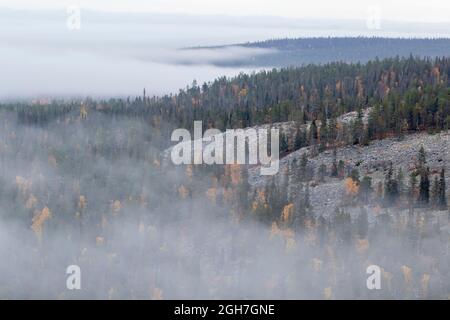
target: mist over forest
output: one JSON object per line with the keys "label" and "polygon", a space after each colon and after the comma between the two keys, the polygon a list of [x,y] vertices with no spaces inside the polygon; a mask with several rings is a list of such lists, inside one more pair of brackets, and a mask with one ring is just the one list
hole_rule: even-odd
{"label": "mist over forest", "polygon": [[[276,70],[216,81],[202,86],[195,84],[175,95],[156,97],[141,96],[125,99],[62,101],[1,104],[0,128],[1,257],[0,295],[6,298],[184,299],[188,298],[291,299],[350,299],[373,298],[406,299],[447,298],[449,290],[449,247],[446,150],[450,121],[449,60],[445,58],[431,60],[410,57],[381,60],[362,65],[342,63]],[[254,165],[173,165],[164,151],[174,145],[169,136],[175,128],[189,128],[192,120],[202,120],[205,128],[241,128],[264,125],[280,127],[281,166],[278,175],[262,178],[254,175]],[[66,290],[66,267],[77,264],[82,270],[82,290]],[[373,265],[381,268],[381,290],[367,290],[367,268]],[[391,141],[391,154],[380,159],[349,156],[349,152],[361,155],[383,154],[382,144]],[[313,81],[318,74],[323,76],[322,82]],[[401,154],[392,158],[393,147]],[[295,95],[287,88],[300,88]]]}
{"label": "mist over forest", "polygon": [[[425,3],[403,9],[395,20],[394,4],[381,16],[380,6],[367,17],[354,14],[366,9],[354,4],[354,11],[334,16],[332,5],[320,9],[329,13],[307,18],[277,14],[264,7],[255,15],[244,2],[230,15],[231,4],[215,15],[199,0],[191,10],[163,10],[166,2],[140,4],[129,13],[116,2],[105,10],[105,2],[94,0],[85,7],[63,8],[50,0],[39,10],[26,0],[19,0],[23,6],[0,4],[0,230],[0,299],[450,299],[450,154],[450,30],[448,21],[429,18],[446,16],[432,8],[424,11],[419,20],[409,19],[407,12],[420,12]],[[202,133],[211,128],[222,132],[200,145],[208,146],[234,128],[246,133],[264,129],[279,130],[278,145],[255,139],[271,153],[279,169],[274,175],[261,175],[261,163],[174,164],[171,152],[179,142],[172,139],[173,130],[185,129],[194,137],[195,121],[201,122]],[[80,267],[80,288],[70,287],[68,266]],[[248,161],[252,137],[243,137],[244,153]],[[296,13],[291,4],[280,1],[277,6]],[[302,6],[315,12],[315,3]],[[161,10],[149,10],[156,3]]]}
{"label": "mist over forest", "polygon": [[[357,215],[353,217],[342,211],[330,220],[320,216],[320,208],[312,208],[302,216],[289,204],[280,211],[266,214],[280,216],[272,224],[262,219],[262,208],[254,208],[244,213],[236,204],[243,189],[250,194],[250,187],[241,177],[242,172],[233,167],[220,174],[191,167],[166,167],[158,161],[158,148],[154,146],[155,131],[144,120],[104,114],[93,110],[85,117],[74,111],[40,126],[21,123],[13,112],[1,111],[1,230],[0,253],[2,257],[0,288],[2,298],[38,298],[153,299],[220,298],[224,299],[403,298],[443,297],[448,291],[448,234],[436,232],[426,223],[419,232],[408,217],[389,208],[393,221],[381,215],[371,224],[358,218],[367,207],[356,209]],[[383,290],[368,291],[366,287],[366,267],[372,264],[383,266]],[[82,272],[82,290],[67,291],[65,287],[65,268],[72,264],[80,265]],[[429,219],[417,213],[417,219]]]}
{"label": "mist over forest", "polygon": [[[221,14],[214,15],[162,13],[127,13],[90,10],[80,6],[80,30],[70,30],[67,25],[69,15],[67,8],[54,10],[11,9],[0,7],[0,63],[3,71],[9,78],[0,85],[0,100],[22,100],[64,98],[69,99],[90,97],[101,98],[135,96],[140,94],[145,87],[149,95],[162,95],[177,92],[195,79],[200,83],[211,81],[220,76],[233,76],[241,72],[247,73],[276,67],[337,61],[353,62],[399,55],[441,56],[443,50],[448,50],[448,42],[428,40],[425,44],[419,39],[428,38],[449,38],[449,23],[423,23],[384,21],[380,30],[367,28],[365,16],[357,19],[297,19],[272,16],[258,16],[238,17]],[[299,40],[299,50],[286,50],[280,42],[258,43],[271,39],[299,38],[326,37],[361,37],[391,37],[398,40],[381,39],[372,44],[366,40],[323,40],[328,50],[316,45],[322,40]],[[420,38],[407,42],[408,38]],[[308,45],[316,49],[308,49]]]}

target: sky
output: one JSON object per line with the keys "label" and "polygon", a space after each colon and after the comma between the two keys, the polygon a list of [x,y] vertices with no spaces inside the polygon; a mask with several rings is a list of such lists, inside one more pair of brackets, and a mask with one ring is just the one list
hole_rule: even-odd
{"label": "sky", "polygon": [[129,12],[176,13],[191,14],[200,14],[209,15],[213,14],[236,15],[266,15],[295,18],[334,19],[365,19],[373,7],[380,8],[384,19],[398,21],[433,22],[450,22],[450,2],[446,0],[358,0],[342,0],[338,1],[326,0],[317,0],[313,1],[305,0],[217,0],[147,0],[61,0],[10,0],[2,0],[2,6],[19,9],[59,9],[76,4],[82,8],[104,11]]}
{"label": "sky", "polygon": [[[0,0],[0,66],[3,76],[0,82],[0,100],[18,98],[92,96],[124,96],[140,94],[145,86],[148,93],[157,95],[174,92],[196,80],[200,83],[225,75],[230,76],[254,70],[239,68],[221,68],[212,64],[218,57],[227,59],[265,53],[234,48],[221,51],[179,51],[182,47],[232,44],[278,38],[290,38],[320,36],[353,36],[450,37],[450,1],[418,1],[406,0],[392,1],[344,0],[340,1],[258,0],[217,0],[213,1],[201,0],[121,0]],[[369,28],[367,23],[375,20],[382,21],[379,28]],[[195,63],[181,66],[175,62],[181,60]],[[445,27],[437,22],[449,23]]]}

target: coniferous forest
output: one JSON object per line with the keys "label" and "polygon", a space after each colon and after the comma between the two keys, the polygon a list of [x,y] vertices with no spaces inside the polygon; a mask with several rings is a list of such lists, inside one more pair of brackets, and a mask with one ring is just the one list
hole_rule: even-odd
{"label": "coniferous forest", "polygon": [[[145,88],[139,97],[38,100],[31,102],[5,102],[0,105],[0,255],[0,298],[22,298],[171,299],[175,298],[354,299],[447,299],[450,295],[450,225],[448,206],[448,182],[450,135],[450,60],[446,57],[432,59],[410,56],[371,60],[366,63],[331,63],[269,70],[221,78],[202,84],[195,82],[176,93],[162,96],[147,96]],[[193,129],[194,120],[202,120],[204,128],[231,129],[281,124],[280,146],[281,164],[278,175],[262,177],[255,174],[255,165],[173,165],[164,152],[173,145],[169,137],[175,128]],[[64,268],[74,264],[83,270],[83,290],[66,291]],[[367,269],[371,264],[381,267],[381,290],[370,290],[366,287]]]}

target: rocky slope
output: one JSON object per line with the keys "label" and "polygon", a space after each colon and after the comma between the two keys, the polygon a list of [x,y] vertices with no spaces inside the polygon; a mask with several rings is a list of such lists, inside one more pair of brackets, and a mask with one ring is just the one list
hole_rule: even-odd
{"label": "rocky slope", "polygon": [[[427,153],[427,164],[430,168],[432,175],[438,174],[441,168],[445,168],[446,172],[450,173],[450,133],[444,132],[432,135],[425,132],[406,135],[403,139],[395,138],[389,138],[382,140],[371,141],[369,145],[364,147],[356,145],[345,146],[337,149],[337,161],[343,160],[345,164],[345,170],[347,174],[354,168],[358,168],[361,178],[365,175],[372,177],[372,184],[375,190],[377,183],[383,181],[386,169],[391,161],[395,170],[402,168],[405,177],[404,182],[407,186],[410,172],[414,170],[418,152],[422,145]],[[327,150],[318,154],[311,152],[311,147],[304,147],[280,159],[280,167],[278,175],[285,171],[295,161],[300,161],[305,152],[308,157],[308,170],[313,171],[316,177],[319,167],[323,164],[327,167],[328,175],[323,182],[319,183],[315,178],[310,183],[310,200],[316,214],[330,216],[337,208],[341,206],[346,192],[343,180],[329,177],[329,173],[333,162],[333,150]],[[272,176],[261,176],[259,166],[250,166],[249,171],[249,183],[256,188],[263,186],[270,180]],[[287,135],[294,134],[295,126],[294,121],[254,127],[254,129],[265,128],[278,128]],[[337,119],[338,123],[348,124],[356,118],[357,112],[351,112],[341,116]],[[165,163],[170,163],[170,153],[173,147],[164,151],[162,155]],[[363,113],[363,122],[367,123],[370,108]],[[447,185],[450,185],[450,174],[447,174]],[[302,128],[308,130],[309,124],[305,124]],[[203,147],[210,142],[203,141]]]}
{"label": "rocky slope", "polygon": [[[446,172],[450,172],[450,133],[445,132],[438,134],[418,133],[408,135],[401,140],[394,138],[373,141],[367,146],[348,146],[337,149],[337,159],[345,161],[346,173],[354,168],[358,169],[361,177],[365,175],[372,177],[374,186],[384,178],[385,170],[391,161],[395,170],[402,168],[405,175],[404,183],[407,184],[409,173],[414,170],[418,152],[422,145],[427,153],[427,164],[430,168],[432,174],[438,174],[441,168],[445,168]],[[330,215],[335,211],[336,207],[340,206],[346,192],[344,183],[341,179],[327,177],[324,183],[310,182],[311,203],[317,214]],[[333,159],[333,153],[330,149],[315,156],[308,156],[308,168],[316,173],[321,164],[325,164],[329,173]],[[283,172],[295,160],[299,161],[304,153],[310,154],[310,147],[297,150],[281,159],[279,172]],[[266,183],[269,178],[259,175],[259,168],[250,168],[249,182],[256,187]],[[447,185],[449,185],[449,175],[447,175]]]}

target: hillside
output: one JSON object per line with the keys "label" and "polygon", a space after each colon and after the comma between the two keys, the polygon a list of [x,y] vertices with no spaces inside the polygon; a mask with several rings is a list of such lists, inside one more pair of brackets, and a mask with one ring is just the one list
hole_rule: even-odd
{"label": "hillside", "polygon": [[[196,83],[176,94],[159,97],[142,96],[123,99],[10,103],[0,105],[0,256],[9,256],[0,262],[0,297],[26,298],[61,297],[61,282],[46,282],[57,274],[64,274],[68,261],[79,264],[86,280],[82,292],[64,292],[65,298],[184,298],[353,298],[447,298],[450,292],[448,201],[448,160],[450,116],[449,58],[429,60],[409,58],[375,61],[363,65],[333,64],[280,70],[220,79],[200,86]],[[257,166],[235,165],[175,165],[161,157],[161,152],[174,144],[170,137],[175,128],[192,129],[194,120],[203,120],[203,129],[214,127],[221,129],[275,126],[281,128],[280,143],[281,167],[277,175],[265,178],[257,175]],[[366,268],[374,263],[383,269],[383,290],[367,291]],[[34,265],[33,271],[16,267]],[[31,290],[16,290],[18,285]]]}
{"label": "hillside", "polygon": [[247,56],[233,60],[216,61],[215,64],[220,66],[263,67],[283,67],[307,65],[312,63],[317,64],[323,64],[331,62],[341,61],[349,63],[364,63],[370,60],[377,58],[381,59],[398,56],[403,57],[415,56],[426,57],[440,57],[447,56],[450,51],[450,39],[418,39],[390,38],[341,37],[337,38],[314,38],[280,39],[269,40],[260,42],[244,43],[227,46],[218,46],[195,48],[193,49],[215,49],[217,50],[229,47],[235,47],[268,49],[265,54],[259,54],[248,57]]}
{"label": "hillside", "polygon": [[[371,177],[374,186],[383,181],[389,164],[392,163],[395,170],[402,168],[405,172],[405,191],[406,189],[406,179],[416,166],[418,150],[423,146],[428,156],[427,163],[432,173],[437,174],[443,168],[450,173],[450,133],[447,132],[433,135],[426,133],[420,133],[407,135],[403,139],[393,138],[373,141],[367,146],[347,146],[337,149],[337,158],[344,161],[346,175],[353,169],[358,169],[361,175],[365,175]],[[311,204],[316,214],[328,216],[332,215],[338,208],[345,203],[341,201],[345,198],[346,191],[343,179],[326,177],[324,182],[319,182],[315,179],[310,182]],[[316,173],[322,163],[328,168],[332,168],[333,154],[331,149],[310,157],[310,147],[305,147],[290,154],[280,160],[280,172],[286,172],[288,166],[292,166],[293,161],[300,161],[303,154],[308,155],[308,169]],[[268,183],[269,178],[265,178],[259,174],[258,168],[251,168],[249,181],[255,188]],[[446,177],[446,182],[450,183],[450,177]],[[296,174],[291,171],[291,175]]]}
{"label": "hillside", "polygon": [[[345,166],[344,176],[349,175],[353,169],[357,169],[361,176],[367,176],[371,178],[374,186],[380,183],[384,183],[385,174],[391,163],[394,170],[404,169],[405,179],[403,193],[407,188],[407,177],[416,169],[417,157],[420,148],[423,146],[428,157],[427,164],[430,168],[432,174],[438,175],[442,168],[450,173],[450,133],[447,131],[442,133],[432,134],[425,132],[408,134],[400,138],[394,137],[371,141],[367,146],[355,145],[347,145],[336,148],[336,158],[343,161]],[[273,179],[278,180],[285,179],[289,180],[288,191],[288,197],[292,197],[295,202],[297,195],[295,191],[299,186],[291,181],[297,181],[298,172],[294,168],[296,163],[302,162],[302,157],[306,156],[308,161],[307,170],[313,173],[314,178],[307,182],[310,186],[311,206],[317,216],[325,216],[329,218],[338,208],[349,205],[345,200],[346,196],[346,190],[343,178],[332,178],[329,171],[332,166],[334,156],[331,148],[318,153],[315,145],[301,148],[282,157],[279,163],[279,172],[275,177],[269,176],[261,176],[260,171],[260,166],[249,166],[249,183],[255,189],[267,187]],[[263,129],[276,128],[290,138],[296,135],[296,122],[284,122],[258,126],[244,129]],[[357,112],[349,112],[337,118],[337,124],[343,126],[351,126],[357,118]],[[323,181],[318,181],[317,174],[321,165],[325,165],[328,171]],[[162,158],[165,165],[170,163],[170,154],[173,146],[162,152]],[[371,109],[366,109],[363,113],[363,122],[366,127]],[[311,122],[300,126],[301,130],[308,132],[310,128]],[[225,139],[225,134],[220,134],[226,145],[232,144]],[[203,139],[202,143],[204,148],[211,143]],[[446,177],[447,184],[450,185],[450,177]],[[250,143],[256,142],[251,139],[246,140]],[[186,142],[192,146],[193,153],[193,144]],[[319,121],[319,130],[321,125]]]}

